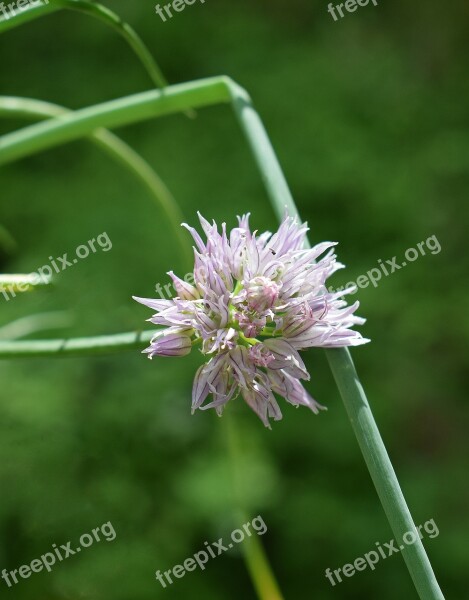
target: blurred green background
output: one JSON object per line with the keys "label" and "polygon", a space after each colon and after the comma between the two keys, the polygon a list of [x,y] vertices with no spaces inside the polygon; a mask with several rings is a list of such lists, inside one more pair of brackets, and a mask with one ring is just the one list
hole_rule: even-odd
{"label": "blurred green background", "polygon": [[[469,182],[469,84],[467,74],[469,6],[461,2],[394,2],[365,7],[335,23],[323,2],[270,0],[198,2],[164,24],[154,12],[154,1],[107,1],[107,5],[131,23],[149,45],[172,83],[221,74],[230,75],[250,92],[270,134],[313,242],[339,240],[339,257],[349,268],[335,276],[334,285],[342,285],[405,250],[436,234],[442,253],[427,255],[357,295],[367,323],[361,330],[373,342],[352,353],[417,525],[434,518],[440,535],[424,541],[446,598],[467,597],[468,483],[467,432],[469,422],[463,390],[468,336],[466,223]],[[190,416],[191,385],[200,357],[147,361],[137,352],[109,357],[1,362],[0,418],[0,568],[14,569],[110,520],[118,533],[115,542],[95,544],[89,550],[8,589],[2,580],[2,598],[46,600],[183,598],[228,599],[256,598],[237,547],[164,590],[153,577],[156,569],[167,570],[243,523],[236,516],[227,439],[229,426],[237,428],[242,499],[251,516],[261,514],[269,529],[262,539],[286,598],[409,599],[417,597],[401,556],[394,556],[332,588],[323,572],[344,566],[392,537],[321,349],[305,356],[312,376],[308,389],[329,411],[318,416],[282,403],[284,419],[268,431],[241,401],[234,403],[224,420],[205,412]],[[151,314],[131,300],[131,295],[153,296],[155,283],[167,284],[166,271],[187,272],[166,216],[137,182],[90,143],[83,140],[16,163],[0,170],[0,221],[18,245],[0,252],[1,272],[30,272],[106,231],[114,244],[111,252],[98,252],[58,276],[54,289],[22,296],[7,302],[0,296],[0,326],[29,314],[67,310],[71,325],[45,336],[93,335],[140,329]],[[177,115],[124,128],[117,132],[151,163],[173,191],[188,223],[196,224],[196,211],[233,226],[236,214],[251,210],[254,228],[273,230],[276,222],[247,147],[228,106],[199,110],[196,120]],[[38,98],[77,108],[150,88],[142,67],[118,35],[90,17],[62,11],[1,35],[0,94]],[[21,121],[3,121],[0,127],[5,133],[26,124]]]}

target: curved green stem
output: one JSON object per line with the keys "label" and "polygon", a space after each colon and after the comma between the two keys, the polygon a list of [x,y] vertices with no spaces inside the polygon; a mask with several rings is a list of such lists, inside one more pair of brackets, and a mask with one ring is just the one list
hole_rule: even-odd
{"label": "curved green stem", "polygon": [[4,14],[0,19],[0,34],[17,26],[61,9],[69,9],[90,15],[100,20],[118,32],[126,41],[138,57],[145,68],[151,79],[156,87],[163,88],[168,85],[160,68],[139,36],[132,27],[123,21],[117,14],[100,4],[83,0],[48,0],[47,4],[25,7],[16,10],[14,15],[7,18]]}
{"label": "curved green stem", "polygon": [[[187,236],[180,226],[184,219],[177,203],[168,188],[150,165],[125,142],[108,130],[100,128],[90,134],[90,139],[129,170],[133,175],[137,177],[148,190],[156,202],[164,211],[171,225],[178,240],[181,251],[183,263],[188,269],[193,257],[192,249]],[[19,117],[41,119],[65,115],[71,111],[63,107],[47,102],[32,99],[13,97],[0,97],[0,117]]]}
{"label": "curved green stem", "polygon": [[17,11],[13,14],[6,8],[6,13],[0,13],[0,34],[47,14],[54,12],[61,8],[49,2],[50,3],[34,6],[30,5],[23,10]]}
{"label": "curved green stem", "polygon": [[101,336],[67,339],[32,340],[18,341],[0,341],[0,359],[23,358],[84,356],[104,354],[141,349],[143,345],[148,343],[158,330],[125,333]]}

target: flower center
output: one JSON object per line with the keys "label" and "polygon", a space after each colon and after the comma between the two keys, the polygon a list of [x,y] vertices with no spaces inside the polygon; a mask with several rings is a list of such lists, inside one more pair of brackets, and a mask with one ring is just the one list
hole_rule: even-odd
{"label": "flower center", "polygon": [[246,299],[249,309],[261,314],[268,310],[272,309],[278,299],[280,291],[280,288],[276,282],[264,276],[259,276],[252,279],[246,287]]}
{"label": "flower center", "polygon": [[272,280],[263,276],[259,276],[252,279],[245,286],[240,282],[238,282],[233,293],[233,300],[229,307],[231,318],[230,325],[239,331],[252,341],[255,338],[261,333],[268,323],[272,321],[274,314],[272,310],[278,300],[280,291],[280,286]]}

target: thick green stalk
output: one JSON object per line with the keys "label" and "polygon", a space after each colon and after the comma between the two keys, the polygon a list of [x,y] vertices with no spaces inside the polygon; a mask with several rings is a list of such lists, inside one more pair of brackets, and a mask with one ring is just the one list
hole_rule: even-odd
{"label": "thick green stalk", "polygon": [[[4,137],[0,158],[0,162],[6,163],[41,150],[87,135],[99,126],[111,127],[184,110],[193,106],[203,106],[224,102],[231,102],[240,124],[246,136],[273,206],[280,219],[286,210],[292,216],[297,216],[297,210],[285,179],[262,122],[253,107],[246,92],[226,77],[168,87],[164,94],[153,92],[130,97],[82,110],[59,119],[54,119]],[[328,350],[327,355],[360,446],[371,474],[396,539],[400,541],[405,533],[415,531],[415,527],[361,385],[356,374],[349,352],[342,350]],[[419,536],[413,545],[404,545],[402,553],[421,600],[440,600],[444,598],[436,580]]]}
{"label": "thick green stalk", "polygon": [[[425,599],[444,599],[408,508],[395,473],[356,371],[348,348],[340,348],[327,350],[327,357],[340,392],[344,400],[346,409],[369,471],[394,534],[421,598]],[[406,545],[404,535],[408,532],[413,532],[418,542],[411,545]]]}
{"label": "thick green stalk", "polygon": [[[184,219],[177,203],[168,188],[154,170],[146,161],[121,139],[106,129],[100,128],[89,135],[90,139],[137,177],[149,191],[152,197],[165,213],[179,242],[182,264],[188,268],[193,258],[192,249],[187,236],[180,226]],[[0,116],[32,118],[38,119],[57,117],[71,112],[60,106],[46,102],[32,99],[13,97],[0,97]]]}
{"label": "thick green stalk", "polygon": [[167,82],[152,55],[137,33],[115,13],[107,8],[97,3],[84,0],[48,0],[48,4],[31,5],[14,9],[13,17],[10,10],[6,8],[0,19],[0,34],[13,28],[40,17],[62,9],[68,9],[80,12],[95,17],[114,29],[125,39],[142,63],[150,77],[156,87],[163,88],[167,86]]}

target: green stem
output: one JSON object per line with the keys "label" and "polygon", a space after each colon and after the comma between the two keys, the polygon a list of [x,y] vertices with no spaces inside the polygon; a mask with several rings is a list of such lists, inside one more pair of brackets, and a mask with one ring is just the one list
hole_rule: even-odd
{"label": "green stem", "polygon": [[4,274],[0,275],[0,293],[8,300],[10,295],[14,297],[16,293],[28,292],[33,291],[38,287],[50,285],[52,281],[52,277],[48,276],[44,276],[43,278],[39,278],[38,275],[33,273],[34,274]]}
{"label": "green stem", "polygon": [[[191,107],[230,102],[247,139],[277,216],[282,219],[285,209],[291,216],[298,216],[297,210],[282,171],[261,120],[254,109],[246,92],[226,77],[217,78],[169,87],[163,92],[149,92],[89,108],[4,136],[0,156],[0,163],[6,163],[41,150],[87,135],[99,126],[112,127],[185,110]],[[362,388],[355,371],[349,352],[342,350],[328,350],[327,354],[335,378],[340,385],[341,394],[367,465],[373,465],[371,475],[395,536],[399,540],[406,531],[415,531],[414,524]],[[419,536],[413,545],[405,545],[402,553],[421,600],[440,600],[444,598],[436,580]]]}
{"label": "green stem", "polygon": [[[91,133],[89,137],[93,141],[113,158],[129,170],[148,190],[156,202],[164,211],[170,223],[179,242],[183,263],[188,270],[193,258],[192,249],[187,236],[180,226],[184,219],[177,203],[168,188],[154,170],[146,161],[121,139],[106,129],[100,128]],[[70,112],[66,108],[46,102],[32,99],[13,97],[0,97],[0,116],[32,118],[46,118],[62,116]]]}
{"label": "green stem", "polygon": [[163,88],[168,85],[158,65],[153,58],[150,52],[137,33],[115,13],[107,8],[97,3],[84,0],[48,0],[47,4],[25,7],[8,18],[4,14],[0,19],[0,34],[15,27],[40,17],[62,9],[69,9],[90,15],[100,20],[115,30],[125,39],[142,63],[156,87]]}
{"label": "green stem", "polygon": [[204,80],[170,86],[163,91],[153,90],[114,100],[68,113],[5,135],[0,138],[0,164],[6,164],[47,149],[88,136],[95,130],[103,127],[112,128],[142,121],[161,116],[187,111],[188,109],[230,102],[228,78],[217,77]]}
{"label": "green stem", "polygon": [[[399,485],[398,481],[351,358],[348,349],[326,349],[326,354],[366,463],[392,529],[399,544],[406,532],[416,532],[416,528]],[[281,220],[287,210],[289,215],[300,219],[293,199],[275,153],[260,118],[248,100],[243,90],[234,89],[233,106],[238,119],[247,139],[277,216]],[[402,554],[421,600],[445,600],[443,596],[420,538],[417,531],[415,544],[409,545],[403,544]]]}
{"label": "green stem", "polygon": [[[284,600],[262,543],[257,535],[252,535],[243,541],[243,556],[254,587],[260,600]],[[224,437],[227,444],[231,468],[234,504],[238,517],[246,523],[248,519],[244,506],[242,494],[242,482],[243,472],[240,463],[240,459],[242,452],[242,447],[239,441],[238,431],[234,420],[235,416],[232,411],[230,414],[226,414],[223,420],[226,434]]]}
{"label": "green stem", "polygon": [[60,339],[13,341],[0,341],[0,359],[54,357],[85,356],[111,353],[141,349],[143,345],[148,343],[158,330],[150,330],[152,331],[126,333],[110,335],[69,339]]}
{"label": "green stem", "polygon": [[[421,599],[444,599],[410,513],[371,410],[348,349],[340,348],[327,350],[327,357],[340,392],[344,400],[346,409],[366,463],[398,545],[402,547],[402,553]],[[405,544],[404,535],[408,532],[413,532],[417,542],[411,545]]]}
{"label": "green stem", "polygon": [[246,539],[244,550],[244,559],[249,573],[260,600],[283,600],[283,596],[277,582],[272,568],[270,564],[265,550],[258,536],[254,535]]}

